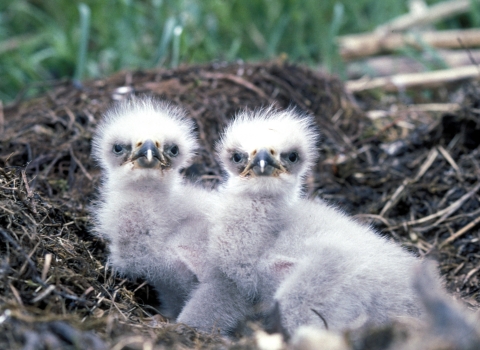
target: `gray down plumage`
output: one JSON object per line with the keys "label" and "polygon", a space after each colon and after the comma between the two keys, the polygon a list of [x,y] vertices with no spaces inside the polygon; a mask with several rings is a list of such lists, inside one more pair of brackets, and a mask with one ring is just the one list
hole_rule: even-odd
{"label": "gray down plumage", "polygon": [[422,309],[412,283],[415,272],[422,262],[395,243],[384,238],[367,226],[360,224],[340,211],[320,201],[312,201],[302,198],[302,187],[306,174],[315,161],[318,136],[313,127],[312,119],[293,110],[279,111],[270,108],[250,113],[241,113],[227,128],[218,148],[219,158],[229,177],[220,192],[220,200],[211,215],[212,227],[210,234],[207,257],[210,268],[177,320],[206,331],[217,329],[227,335],[247,318],[260,311],[268,311],[278,301],[284,328],[292,334],[299,325],[313,324],[338,330],[356,327],[366,322],[381,323],[396,317],[421,317]]}
{"label": "gray down plumage", "polygon": [[199,279],[184,261],[186,256],[188,262],[195,261],[199,266],[207,243],[208,223],[206,216],[215,194],[185,183],[178,171],[187,165],[193,155],[197,144],[192,129],[192,122],[184,116],[183,111],[166,103],[149,98],[140,98],[123,102],[107,111],[93,139],[93,155],[102,169],[102,183],[99,189],[99,198],[90,209],[94,220],[94,233],[108,241],[109,253],[109,264],[122,274],[131,278],[144,277],[159,292],[160,310],[163,315],[173,319],[177,317]]}
{"label": "gray down plumage", "polygon": [[[217,329],[228,335],[239,323],[252,316],[265,297],[271,302],[274,289],[279,282],[272,281],[273,275],[268,273],[269,282],[264,279],[263,263],[265,255],[274,245],[280,232],[288,226],[291,219],[289,212],[300,198],[303,178],[315,159],[317,136],[313,129],[313,123],[310,117],[287,110],[282,112],[269,108],[252,113],[244,112],[238,115],[227,128],[218,147],[219,159],[230,177],[219,191],[220,199],[211,215],[212,227],[210,233],[207,259],[210,268],[190,301],[177,320],[206,331]],[[282,260],[281,264],[272,266],[279,270],[274,277],[280,279],[290,263]]]}

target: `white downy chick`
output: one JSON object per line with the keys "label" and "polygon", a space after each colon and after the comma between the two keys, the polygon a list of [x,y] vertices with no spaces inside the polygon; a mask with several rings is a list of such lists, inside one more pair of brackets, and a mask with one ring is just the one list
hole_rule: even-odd
{"label": "white downy chick", "polygon": [[209,246],[210,259],[230,278],[236,283],[243,294],[253,300],[258,298],[258,287],[265,281],[259,281],[258,263],[276,240],[281,232],[290,225],[292,210],[301,197],[304,177],[316,159],[318,135],[314,130],[313,120],[310,116],[298,113],[291,109],[280,112],[271,108],[251,113],[243,112],[228,126],[218,147],[219,158],[229,177],[222,191],[222,206],[215,215],[215,224],[212,229]]}
{"label": "white downy chick", "polygon": [[[211,270],[209,276],[204,279],[179,317],[179,321],[206,331],[218,329],[225,335],[236,328],[237,324],[253,313],[253,305],[262,301],[263,295],[269,294],[271,298],[278,280],[261,278],[265,274],[260,263],[264,255],[274,244],[280,232],[289,225],[292,208],[296,205],[301,195],[303,178],[316,158],[317,133],[313,129],[313,118],[296,112],[292,109],[277,111],[271,107],[267,109],[240,113],[227,128],[217,148],[220,160],[228,175],[228,180],[220,190],[221,200],[213,212],[208,254]],[[290,261],[282,260],[279,266],[280,270],[290,266]],[[268,289],[268,293],[262,291]]]}
{"label": "white downy chick", "polygon": [[221,206],[216,209],[209,247],[210,264],[218,268],[200,286],[180,316],[179,320],[204,330],[211,330],[215,327],[227,334],[236,324],[252,314],[255,306],[279,303],[283,327],[291,334],[301,325],[316,325],[335,330],[343,330],[357,327],[366,322],[379,324],[398,317],[421,317],[422,307],[413,286],[413,278],[421,261],[396,244],[382,237],[372,229],[353,220],[340,211],[320,201],[314,202],[301,198],[301,187],[304,176],[315,159],[315,148],[317,137],[311,126],[311,119],[297,115],[291,111],[281,112],[268,111],[240,115],[227,129],[219,148],[220,158],[230,177],[222,191]]}
{"label": "white downy chick", "polygon": [[150,98],[137,98],[123,102],[107,111],[94,136],[92,153],[102,170],[102,182],[99,192],[99,200],[91,207],[95,225],[93,233],[109,241],[109,263],[122,274],[131,278],[143,277],[154,286],[159,295],[161,313],[168,318],[175,318],[179,314],[189,295],[198,282],[196,276],[184,262],[182,255],[193,255],[192,260],[198,259],[207,243],[208,221],[206,216],[215,195],[200,188],[184,183],[179,171],[186,166],[194,154],[197,144],[193,131],[193,123],[187,118],[182,110],[167,103]]}

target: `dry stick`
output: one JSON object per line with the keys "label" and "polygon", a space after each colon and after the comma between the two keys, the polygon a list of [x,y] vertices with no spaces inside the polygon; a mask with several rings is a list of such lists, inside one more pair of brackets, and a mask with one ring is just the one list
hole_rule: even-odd
{"label": "dry stick", "polygon": [[[342,59],[346,61],[375,55],[385,52],[393,52],[407,45],[420,48],[426,45],[430,47],[442,49],[459,49],[467,47],[475,47],[480,46],[480,29],[468,29],[464,30],[431,31],[413,34],[414,33],[394,33],[386,35],[382,35],[377,33],[366,33],[350,35],[336,38]],[[460,37],[461,43],[458,41]]]}
{"label": "dry stick", "polygon": [[455,202],[446,208],[426,217],[419,219],[410,221],[405,223],[405,224],[410,226],[420,224],[434,219],[442,216],[446,214],[445,218],[453,213],[460,208],[463,203],[474,195],[480,188],[480,181],[473,189],[468,192]]}
{"label": "dry stick", "polygon": [[7,231],[0,227],[0,233],[3,237],[5,242],[6,241],[7,241],[17,250],[25,257],[25,260],[32,269],[33,273],[37,272],[36,271],[36,266],[34,262],[32,261],[30,256],[28,256],[21,246],[9,235],[8,231]]}
{"label": "dry stick", "polygon": [[429,153],[426,160],[419,170],[417,174],[414,179],[405,179],[401,185],[399,186],[390,199],[386,204],[382,210],[379,215],[383,217],[398,201],[402,193],[408,185],[412,184],[418,181],[426,172],[434,162],[438,154],[437,148],[432,148]]}
{"label": "dry stick", "polygon": [[[32,261],[31,257],[39,246],[41,242],[39,241],[28,256],[23,249],[14,239],[10,237],[9,233],[0,226],[0,233],[4,238],[7,241],[18,251],[25,257],[25,262],[18,273],[20,277],[27,265],[27,264],[31,267],[33,276],[32,280],[47,289],[51,289],[53,286],[52,292],[56,286],[48,285],[38,276],[36,266],[34,262]],[[67,294],[62,292],[56,291],[56,295],[57,294],[65,298],[74,300],[78,300],[78,298]]]}
{"label": "dry stick", "polygon": [[398,17],[376,28],[375,32],[384,33],[394,31],[401,31],[416,26],[428,24],[435,22],[442,19],[466,12],[470,9],[470,0],[454,0],[452,1],[445,1],[430,7],[425,11],[420,13],[409,13]]}
{"label": "dry stick", "polygon": [[465,260],[464,262],[463,262],[457,266],[453,272],[452,271],[451,275],[454,276],[465,266],[466,262]]}
{"label": "dry stick", "polygon": [[33,197],[33,193],[30,188],[28,182],[27,177],[26,179],[26,174],[25,170],[22,170],[21,173],[22,178],[26,189],[27,191],[27,197],[29,198]]}
{"label": "dry stick", "polygon": [[[370,57],[360,61],[351,62],[347,67],[347,76],[354,78],[364,74],[368,70],[368,76],[373,77],[390,76],[396,74],[417,73],[425,71],[425,65],[418,60],[411,57],[400,56],[396,55],[384,55],[382,56]],[[423,60],[435,64],[439,60],[445,62],[446,67],[452,68],[464,66],[480,62],[480,50],[438,50],[434,58],[430,53],[422,53]]]}
{"label": "dry stick", "polygon": [[368,118],[373,120],[390,116],[395,117],[407,113],[412,113],[437,112],[442,113],[455,112],[460,110],[461,106],[457,103],[429,103],[427,104],[422,104],[410,105],[403,109],[403,108],[394,111],[386,110],[370,110],[365,113]]}
{"label": "dry stick", "polygon": [[465,277],[463,283],[464,286],[472,276],[480,270],[480,266],[477,266],[477,267],[473,269],[469,272],[468,273]]}
{"label": "dry stick", "polygon": [[66,320],[66,317],[62,315],[56,315],[52,313],[47,313],[46,315],[42,316],[36,316],[38,315],[33,316],[22,311],[21,311],[14,309],[10,309],[12,316],[16,319],[27,322],[32,324],[38,322],[49,322],[59,320]]}
{"label": "dry stick", "polygon": [[247,89],[252,91],[259,95],[262,99],[263,98],[267,100],[270,100],[270,97],[265,94],[265,92],[250,82],[246,80],[241,77],[230,74],[218,73],[202,73],[201,76],[208,79],[219,79],[228,80],[244,87]]}
{"label": "dry stick", "polygon": [[456,172],[459,177],[463,176],[460,169],[454,160],[451,156],[449,152],[442,146],[438,146],[438,149],[443,156]]}
{"label": "dry stick", "polygon": [[21,267],[18,273],[19,277],[20,276],[24,273],[27,266],[34,267],[33,268],[36,273],[36,266],[31,259],[35,252],[38,248],[42,242],[41,243],[40,239],[31,251],[27,256],[27,258],[24,263]]}
{"label": "dry stick", "polygon": [[105,299],[105,301],[107,301],[111,302],[111,306],[112,304],[126,321],[129,318],[125,315],[123,313],[120,309],[115,301],[115,297],[117,292],[118,292],[118,288],[114,293],[112,297],[112,295],[103,285],[102,287],[105,293],[111,298],[109,299]]}
{"label": "dry stick", "polygon": [[147,281],[145,281],[137,287],[133,292],[134,293],[140,289],[147,284]]}
{"label": "dry stick", "polygon": [[84,298],[88,296],[88,294],[92,292],[93,290],[94,292],[94,287],[91,286],[87,288],[83,293],[80,298]]}
{"label": "dry stick", "polygon": [[[439,225],[448,219],[450,223],[460,218],[469,217],[467,218],[474,217],[480,213],[480,209],[479,209],[472,212],[464,214],[459,214],[456,216],[450,217],[451,213],[447,212],[436,221],[429,225],[421,227],[422,228],[416,228],[415,232],[425,232],[435,228],[438,228]],[[450,229],[448,225],[447,224],[447,228],[448,228],[450,233],[453,234],[452,230]]]}
{"label": "dry stick", "polygon": [[439,245],[439,249],[440,249],[452,242],[467,232],[475,226],[480,222],[480,215],[473,220],[473,221],[466,225],[448,238],[443,242]]}
{"label": "dry stick", "polygon": [[47,253],[44,258],[44,265],[42,271],[41,278],[44,282],[46,279],[46,277],[51,264],[52,259],[52,255],[51,253]]}
{"label": "dry stick", "polygon": [[63,157],[65,154],[65,150],[60,150],[62,151],[58,152],[54,159],[52,160],[42,172],[42,176],[43,178],[47,178],[51,170],[55,164],[56,163],[57,163],[59,159]]}
{"label": "dry stick", "polygon": [[17,289],[9,282],[9,286],[15,298],[20,306],[23,307],[24,305],[19,293]]}
{"label": "dry stick", "polygon": [[69,152],[70,150],[70,155],[75,162],[79,167],[84,174],[88,179],[88,180],[92,181],[93,180],[92,176],[91,176],[83,165],[80,161],[75,155],[72,148],[70,146]]}
{"label": "dry stick", "polygon": [[[16,191],[21,200],[26,204],[29,209],[33,214],[37,214],[37,211],[35,202],[32,197],[34,196],[34,193],[30,189],[26,175],[26,171],[23,169],[21,172],[22,180],[25,186],[27,193],[27,198],[25,198],[23,194],[18,190]],[[33,219],[32,221],[36,226],[36,223]]]}
{"label": "dry stick", "polygon": [[115,350],[120,350],[125,348],[130,345],[135,344],[145,345],[146,342],[143,336],[131,336],[127,338],[123,338],[116,344],[110,349]]}
{"label": "dry stick", "polygon": [[43,292],[38,295],[30,302],[35,303],[39,301],[40,301],[46,297],[52,292],[54,291],[56,287],[53,285],[49,285]]}
{"label": "dry stick", "polygon": [[389,92],[394,92],[414,88],[432,88],[442,86],[446,84],[468,79],[480,79],[480,74],[478,66],[474,65],[470,65],[468,66],[460,67],[451,69],[439,70],[431,72],[404,74],[400,74],[388,77],[383,77],[371,79],[363,79],[347,81],[345,84],[346,89],[351,92],[357,92],[375,89],[382,89]]}

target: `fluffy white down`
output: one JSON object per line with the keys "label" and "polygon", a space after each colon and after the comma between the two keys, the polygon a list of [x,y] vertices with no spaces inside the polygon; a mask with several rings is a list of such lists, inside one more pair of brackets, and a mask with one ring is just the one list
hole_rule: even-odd
{"label": "fluffy white down", "polygon": [[[162,144],[175,141],[179,145],[180,153],[175,166],[177,170],[186,166],[193,156],[197,146],[196,138],[193,132],[193,122],[187,118],[183,110],[167,102],[147,97],[142,98],[134,98],[118,103],[106,112],[102,120],[98,126],[92,142],[92,155],[102,169],[104,176],[115,175],[119,171],[117,166],[110,161],[112,148],[115,143],[121,141],[133,144],[142,139],[156,139]],[[128,172],[129,176],[133,174]]]}
{"label": "fluffy white down", "polygon": [[[265,258],[264,265],[270,266],[286,257],[290,259],[295,256],[298,260],[290,269],[286,277],[274,294],[275,301],[279,302],[283,326],[292,335],[297,327],[304,325],[317,325],[330,330],[342,330],[359,327],[365,323],[380,324],[399,317],[421,317],[423,310],[413,284],[419,266],[423,262],[406,251],[396,243],[381,236],[367,226],[358,223],[339,210],[319,201],[315,202],[301,200],[295,207],[293,214],[295,218],[287,229],[282,232],[272,250],[277,255]],[[265,274],[272,274],[267,268]]]}
{"label": "fluffy white down", "polygon": [[[267,311],[275,302],[279,302],[283,326],[292,334],[298,326],[310,324],[340,330],[358,326],[366,322],[381,323],[396,317],[421,317],[422,309],[412,285],[413,277],[421,261],[396,244],[382,237],[372,229],[356,222],[339,210],[320,201],[314,202],[301,198],[301,188],[305,174],[315,162],[317,135],[312,128],[312,119],[289,110],[280,112],[270,109],[249,113],[244,111],[227,128],[218,147],[219,158],[229,174],[228,180],[220,191],[221,199],[212,215],[213,224],[210,236],[208,256],[212,269],[209,276],[204,279],[179,317],[180,321],[207,331],[217,328],[226,335],[258,309]],[[240,170],[232,161],[232,151],[239,149],[250,155],[258,148],[272,149],[277,153],[293,149],[299,152],[300,161],[287,172],[277,176],[243,177]]]}
{"label": "fluffy white down", "polygon": [[[94,219],[94,233],[108,241],[110,265],[123,274],[132,278],[142,277],[155,286],[159,295],[161,313],[170,318],[176,318],[197,283],[197,277],[190,267],[191,261],[198,262],[196,267],[199,272],[202,268],[202,252],[207,242],[208,222],[206,215],[215,199],[215,194],[194,186],[184,183],[179,170],[187,165],[194,153],[196,146],[196,139],[192,131],[192,122],[186,118],[181,110],[166,103],[149,98],[141,98],[124,102],[107,111],[103,120],[99,126],[93,141],[93,155],[102,169],[102,184],[99,190],[99,198],[93,206],[91,212]],[[179,149],[178,156],[173,159],[171,167],[163,170],[155,169],[136,168],[133,162],[125,162],[112,154],[113,145],[118,143],[133,147],[138,143],[147,139],[156,140],[161,150],[164,144],[175,143]]]}
{"label": "fluffy white down", "polygon": [[[296,197],[300,195],[302,179],[314,164],[318,155],[317,145],[319,138],[312,116],[298,112],[292,108],[285,110],[278,110],[272,106],[254,111],[244,111],[238,114],[226,128],[219,142],[216,146],[218,157],[223,168],[227,171],[229,178],[225,185],[229,192],[251,193],[251,195],[262,194],[266,192],[277,193],[282,196],[292,196]],[[257,178],[253,181],[247,181],[243,178],[237,176],[234,165],[231,161],[229,152],[234,149],[242,150],[251,156],[253,151],[262,148],[274,150],[278,154],[291,150],[296,150],[300,154],[301,160],[300,166],[296,167],[291,174],[283,174],[275,178]]]}
{"label": "fluffy white down", "polygon": [[[264,283],[260,278],[259,264],[264,255],[273,245],[279,233],[289,224],[291,207],[300,199],[303,176],[314,163],[317,155],[317,135],[313,129],[313,117],[295,112],[293,109],[278,111],[271,107],[253,112],[241,112],[226,129],[217,147],[218,154],[222,164],[229,174],[228,180],[219,190],[221,199],[211,213],[212,228],[210,234],[208,257],[210,269],[209,273],[182,312],[178,320],[206,331],[216,328],[226,335],[232,332],[238,324],[254,314],[254,305],[265,295],[260,291]],[[249,162],[259,149],[271,150],[274,157],[280,161],[282,153],[294,151],[298,153],[299,159],[295,164],[287,164],[289,171],[274,177],[251,176],[247,178],[238,175],[240,171],[232,161],[232,152],[241,151],[248,155]]]}

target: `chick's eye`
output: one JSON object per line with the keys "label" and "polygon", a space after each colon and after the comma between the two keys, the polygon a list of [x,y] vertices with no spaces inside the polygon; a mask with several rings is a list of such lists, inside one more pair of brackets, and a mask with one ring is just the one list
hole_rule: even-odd
{"label": "chick's eye", "polygon": [[169,151],[172,156],[177,156],[179,153],[179,149],[177,145],[173,145],[170,149]]}
{"label": "chick's eye", "polygon": [[243,158],[241,154],[238,153],[234,153],[232,157],[233,162],[237,163],[241,162]]}
{"label": "chick's eye", "polygon": [[299,158],[297,153],[295,152],[291,152],[288,156],[288,160],[292,163],[293,163],[297,162]]}
{"label": "chick's eye", "polygon": [[123,146],[119,144],[115,144],[113,147],[113,153],[117,154],[118,156],[118,154],[122,154],[124,150],[124,147]]}

